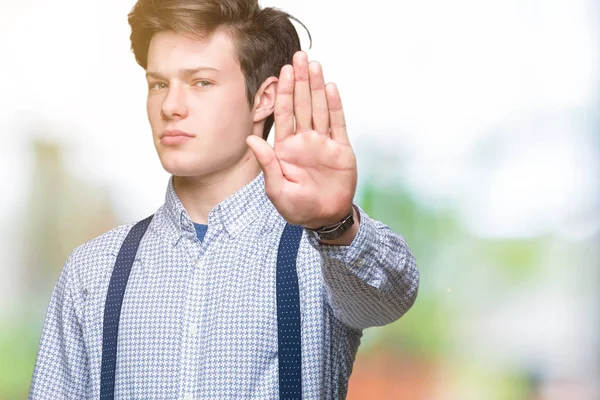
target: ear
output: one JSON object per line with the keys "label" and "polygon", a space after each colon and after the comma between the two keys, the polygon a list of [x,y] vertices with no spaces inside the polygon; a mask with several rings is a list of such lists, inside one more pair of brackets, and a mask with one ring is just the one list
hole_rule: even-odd
{"label": "ear", "polygon": [[278,81],[277,77],[272,76],[266,79],[261,85],[255,94],[253,111],[254,115],[254,122],[259,122],[265,119],[274,112]]}

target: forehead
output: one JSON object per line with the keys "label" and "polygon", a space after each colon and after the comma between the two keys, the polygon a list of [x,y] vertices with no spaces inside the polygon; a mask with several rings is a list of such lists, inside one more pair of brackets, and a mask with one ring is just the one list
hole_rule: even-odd
{"label": "forehead", "polygon": [[241,71],[235,52],[233,41],[229,35],[222,31],[217,31],[208,37],[201,39],[195,38],[171,31],[157,32],[152,38],[149,47],[148,55],[147,70],[163,73],[168,73],[187,68],[207,67],[216,69],[223,73],[233,73]]}

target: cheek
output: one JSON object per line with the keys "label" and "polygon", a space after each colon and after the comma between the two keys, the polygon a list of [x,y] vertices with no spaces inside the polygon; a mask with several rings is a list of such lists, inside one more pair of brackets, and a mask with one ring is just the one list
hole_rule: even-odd
{"label": "cheek", "polygon": [[154,129],[154,125],[159,124],[162,119],[160,114],[161,110],[160,102],[157,98],[152,98],[147,100],[146,105],[146,110],[149,122]]}
{"label": "cheek", "polygon": [[226,136],[250,133],[247,130],[251,129],[252,125],[252,119],[250,115],[250,107],[246,99],[245,94],[241,96],[236,93],[236,95],[229,93],[219,97],[219,98],[214,104],[213,115],[214,120],[218,125],[227,129]]}

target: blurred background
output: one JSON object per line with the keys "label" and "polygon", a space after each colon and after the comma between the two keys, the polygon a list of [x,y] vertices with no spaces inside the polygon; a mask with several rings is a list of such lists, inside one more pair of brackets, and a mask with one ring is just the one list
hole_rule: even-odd
{"label": "blurred background", "polygon": [[[308,57],[321,61],[327,80],[337,82],[345,107],[350,137],[358,158],[359,184],[356,200],[373,216],[407,238],[421,269],[421,289],[416,304],[400,321],[385,327],[366,330],[351,379],[348,399],[515,400],[600,399],[600,274],[598,269],[600,225],[600,90],[599,81],[600,4],[593,0],[465,0],[383,1],[351,4],[343,0],[261,1],[262,5],[283,8],[308,26],[314,41]],[[27,394],[47,306],[57,277],[68,255],[78,245],[122,223],[132,222],[153,213],[163,202],[168,177],[154,151],[145,112],[146,81],[130,50],[127,14],[135,1],[0,0],[0,74],[3,88],[0,109],[0,399],[23,399]],[[304,46],[308,50],[308,35],[299,27]]]}

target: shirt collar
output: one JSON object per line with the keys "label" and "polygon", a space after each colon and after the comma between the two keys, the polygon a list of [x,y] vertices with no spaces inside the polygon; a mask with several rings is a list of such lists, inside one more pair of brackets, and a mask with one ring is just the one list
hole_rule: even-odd
{"label": "shirt collar", "polygon": [[[215,206],[209,214],[208,219],[209,230],[213,226],[221,224],[231,237],[235,237],[270,207],[273,207],[265,192],[264,177],[262,170],[257,177]],[[168,182],[163,209],[163,223],[167,223],[171,229],[175,229],[172,245],[176,244],[182,235],[187,233],[196,234],[192,220],[175,192],[173,184],[173,175]]]}

